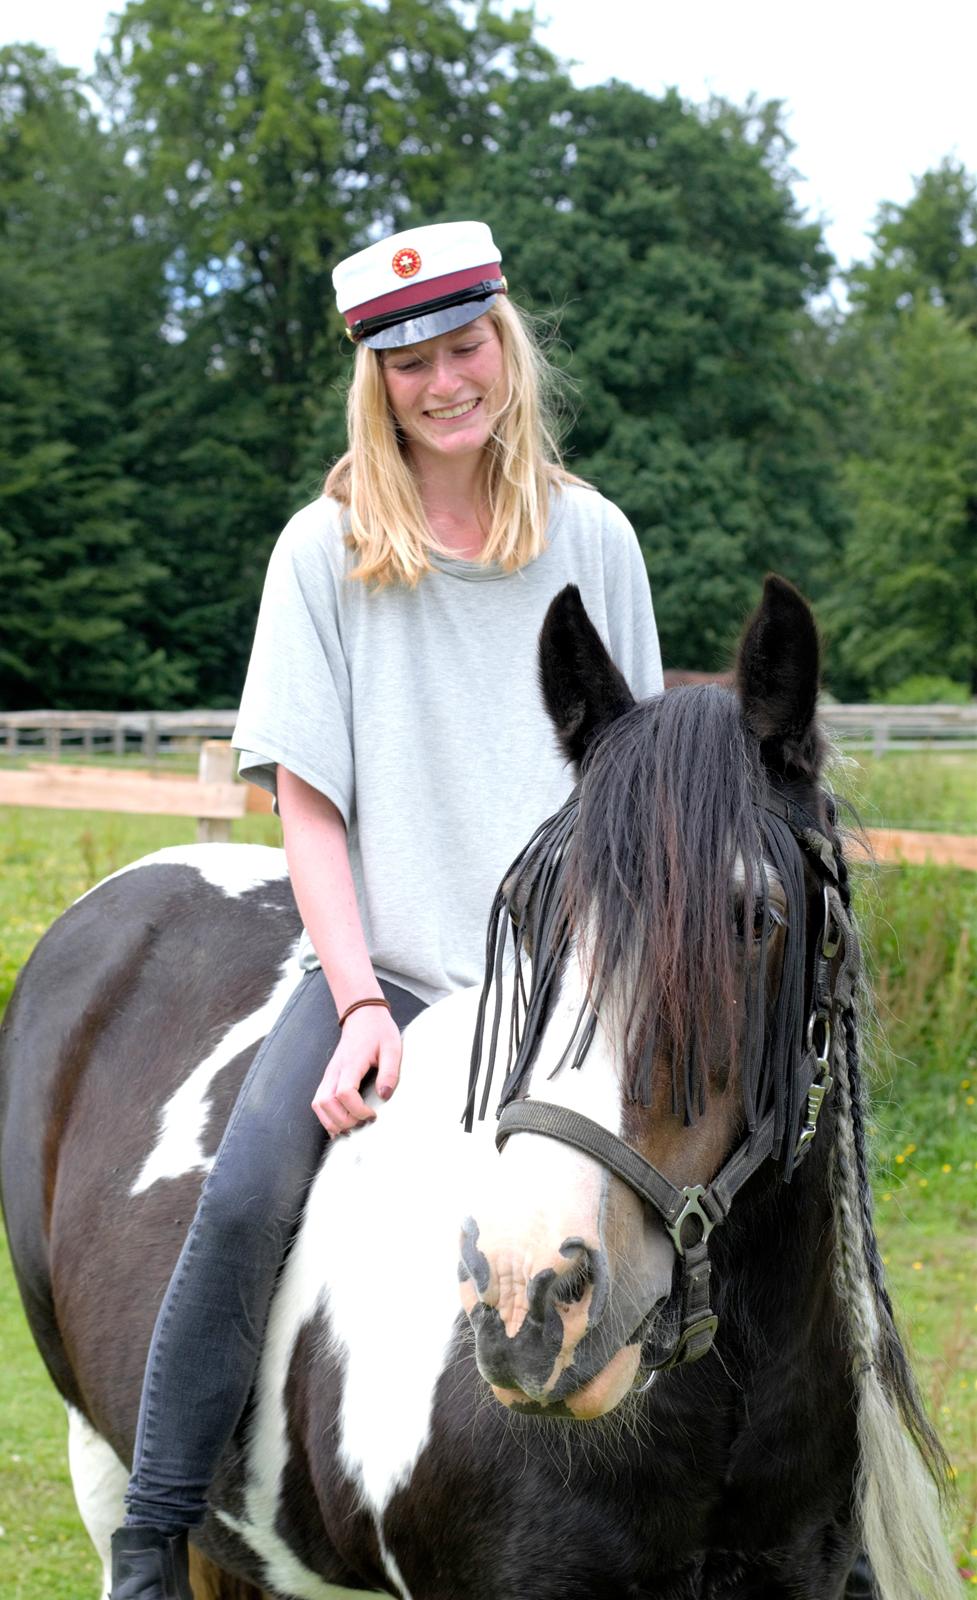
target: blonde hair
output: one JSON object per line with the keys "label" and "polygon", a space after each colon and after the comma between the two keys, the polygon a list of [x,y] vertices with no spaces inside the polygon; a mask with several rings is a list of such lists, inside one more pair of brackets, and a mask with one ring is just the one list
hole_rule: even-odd
{"label": "blonde hair", "polygon": [[[535,559],[545,547],[551,490],[558,485],[583,482],[563,467],[556,438],[555,401],[561,377],[546,359],[524,315],[503,295],[486,311],[501,344],[507,389],[484,454],[482,487],[488,511],[488,533],[478,562],[512,571]],[[359,346],[347,402],[349,450],[330,470],[322,491],[347,508],[348,542],[359,558],[350,576],[381,585],[395,581],[414,586],[431,567],[430,551],[440,549],[425,516],[416,479],[387,398],[379,351]]]}

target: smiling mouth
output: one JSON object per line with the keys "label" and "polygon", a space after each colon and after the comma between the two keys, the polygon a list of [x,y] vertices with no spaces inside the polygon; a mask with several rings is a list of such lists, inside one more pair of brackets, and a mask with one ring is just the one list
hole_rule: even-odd
{"label": "smiling mouth", "polygon": [[480,399],[474,399],[449,408],[437,409],[430,409],[425,413],[430,417],[436,420],[448,420],[465,415],[474,410],[480,403]]}

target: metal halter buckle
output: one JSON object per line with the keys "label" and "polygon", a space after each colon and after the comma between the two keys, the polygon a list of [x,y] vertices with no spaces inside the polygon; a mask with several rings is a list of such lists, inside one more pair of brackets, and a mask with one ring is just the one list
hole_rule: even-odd
{"label": "metal halter buckle", "polygon": [[813,1083],[808,1092],[806,1121],[798,1138],[795,1154],[795,1159],[799,1158],[813,1140],[816,1133],[818,1120],[823,1102],[833,1083],[832,1077],[826,1071],[821,1078]]}
{"label": "metal halter buckle", "polygon": [[714,1223],[702,1206],[701,1201],[706,1192],[703,1185],[684,1186],[681,1192],[685,1197],[685,1203],[678,1215],[672,1223],[665,1223],[665,1227],[680,1258],[685,1256],[685,1245],[681,1236],[683,1225],[692,1216],[699,1221],[702,1230],[699,1238],[694,1243],[704,1242],[712,1230]]}
{"label": "metal halter buckle", "polygon": [[824,885],[822,890],[823,904],[823,933],[821,947],[821,954],[827,960],[832,959],[838,952],[841,942],[841,931],[833,918],[828,886]]}

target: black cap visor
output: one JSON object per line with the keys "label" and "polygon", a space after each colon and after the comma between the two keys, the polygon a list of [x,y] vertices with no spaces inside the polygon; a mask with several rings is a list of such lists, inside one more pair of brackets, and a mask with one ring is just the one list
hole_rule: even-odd
{"label": "black cap visor", "polygon": [[353,325],[349,331],[352,339],[376,349],[395,349],[415,344],[460,327],[482,315],[506,289],[505,279],[485,280],[456,293],[409,307],[404,313],[389,311],[373,318],[367,318]]}

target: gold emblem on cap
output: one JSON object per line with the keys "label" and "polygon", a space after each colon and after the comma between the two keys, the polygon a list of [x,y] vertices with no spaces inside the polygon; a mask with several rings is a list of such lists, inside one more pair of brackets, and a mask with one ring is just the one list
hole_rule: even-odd
{"label": "gold emblem on cap", "polygon": [[417,250],[411,247],[402,247],[395,252],[392,261],[392,269],[398,277],[405,279],[415,276],[421,266],[421,258]]}

